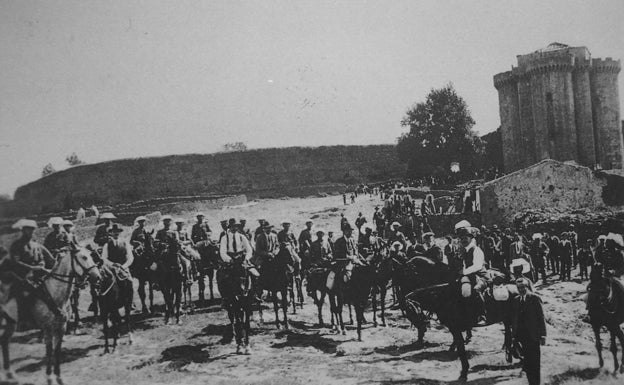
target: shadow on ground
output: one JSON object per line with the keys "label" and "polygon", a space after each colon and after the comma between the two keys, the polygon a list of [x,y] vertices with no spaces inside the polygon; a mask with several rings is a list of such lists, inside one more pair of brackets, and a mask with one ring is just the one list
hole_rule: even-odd
{"label": "shadow on ground", "polygon": [[272,348],[279,349],[290,347],[313,347],[325,353],[331,354],[335,354],[338,346],[343,342],[337,341],[324,337],[318,332],[310,334],[295,332],[297,331],[285,331],[280,334],[286,337],[286,342],[275,343],[271,345]]}

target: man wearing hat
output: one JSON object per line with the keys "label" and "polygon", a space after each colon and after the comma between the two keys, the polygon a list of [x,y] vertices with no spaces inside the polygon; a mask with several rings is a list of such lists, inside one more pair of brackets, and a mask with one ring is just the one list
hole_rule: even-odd
{"label": "man wearing hat", "polygon": [[591,244],[592,240],[588,239],[583,243],[582,243],[581,247],[578,253],[578,260],[581,280],[585,279],[589,279],[588,270],[588,266],[592,266],[594,262],[594,255],[591,248]]}
{"label": "man wearing hat", "polygon": [[458,235],[461,247],[461,257],[463,261],[463,268],[461,272],[462,281],[469,280],[473,290],[477,293],[477,296],[470,296],[476,300],[476,304],[478,312],[481,316],[479,321],[484,321],[485,315],[485,302],[483,296],[483,292],[487,286],[487,272],[485,266],[485,257],[483,252],[476,244],[475,236],[478,230],[472,226],[460,227],[456,227],[456,234]]}
{"label": "man wearing hat", "polygon": [[255,250],[254,252],[255,256],[253,262],[260,271],[265,262],[274,258],[279,252],[279,242],[276,235],[271,231],[273,227],[269,222],[263,220],[263,232],[256,237]]}
{"label": "man wearing hat", "polygon": [[179,217],[174,220],[176,227],[174,231],[177,239],[180,244],[187,244],[191,242],[190,238],[188,234],[184,229],[184,225],[186,221],[182,218]]}
{"label": "man wearing hat", "polygon": [[103,224],[97,227],[93,242],[99,246],[99,247],[103,247],[108,241],[110,237],[110,233],[109,231],[112,227],[112,220],[116,218],[111,212],[103,213],[100,217],[103,221]]}
{"label": "man wearing hat", "polygon": [[373,220],[375,224],[379,236],[383,238],[385,234],[385,218],[383,212],[378,208],[380,207],[376,206],[374,212],[373,216]]}
{"label": "man wearing hat", "polygon": [[395,242],[391,244],[390,251],[390,257],[400,262],[401,263],[405,263],[408,261],[408,257],[404,251],[403,246],[400,242],[396,241]]}
{"label": "man wearing hat", "polygon": [[65,233],[61,228],[63,221],[62,217],[51,217],[48,222],[48,226],[52,228],[52,232],[49,233],[46,237],[43,244],[52,254],[52,255],[56,255],[60,249],[69,245],[68,239]]}
{"label": "man wearing hat", "polygon": [[219,236],[219,243],[221,243],[222,239],[227,233],[229,227],[233,224],[235,224],[235,219],[231,217],[230,222],[228,225],[228,220],[221,220],[220,223],[222,230]]}
{"label": "man wearing hat", "polygon": [[169,215],[164,215],[161,219],[163,225],[162,229],[158,230],[155,237],[156,241],[166,244],[171,244],[172,241],[175,240],[177,241],[177,237],[175,231],[171,228],[171,224],[174,219]]}
{"label": "man wearing hat", "polygon": [[242,218],[240,218],[238,226],[239,226],[239,230],[238,231],[243,235],[251,242],[252,238],[252,235],[250,231],[246,226],[246,219]]}
{"label": "man wearing hat", "polygon": [[8,266],[8,274],[20,288],[34,295],[45,303],[54,314],[61,316],[61,311],[56,304],[47,290],[42,289],[42,279],[45,275],[55,264],[55,259],[46,248],[32,239],[33,234],[37,226],[35,220],[22,219],[12,226],[21,230],[21,236],[11,244],[9,251],[9,262],[4,264]]}
{"label": "man wearing hat", "polygon": [[199,211],[196,215],[197,222],[192,226],[191,233],[191,239],[195,245],[201,242],[205,242],[209,240],[211,235],[211,230],[207,223],[204,222],[205,214]]}
{"label": "man wearing hat", "polygon": [[290,244],[290,245],[294,251],[299,252],[299,245],[297,240],[290,228],[293,221],[287,220],[282,221],[282,229],[277,233],[277,237],[281,247],[282,244]]}
{"label": "man wearing hat", "polygon": [[606,238],[606,255],[604,266],[604,271],[610,273],[608,274],[616,278],[621,279],[624,274],[624,240],[621,234],[609,233]]}
{"label": "man wearing hat", "polygon": [[600,235],[599,235],[597,239],[597,243],[596,247],[594,251],[595,255],[595,261],[599,263],[605,264],[606,256],[607,252],[606,251],[606,235],[602,234]]}
{"label": "man wearing hat", "polygon": [[266,221],[265,219],[261,218],[262,219],[258,219],[259,224],[257,228],[256,228],[254,232],[253,237],[254,242],[256,242],[258,237],[259,236],[263,234],[264,234],[264,224]]}
{"label": "man wearing hat", "polygon": [[405,236],[399,229],[401,227],[400,223],[395,221],[391,224],[390,229],[388,236],[388,243],[391,244],[397,241],[401,243],[403,245],[403,249],[405,250],[407,242]]}
{"label": "man wearing hat", "polygon": [[74,232],[73,233],[74,226],[73,222],[70,220],[64,220],[62,224],[65,234],[65,238],[66,236],[68,246],[69,246],[75,249],[79,248],[79,243]]}
{"label": "man wearing hat", "polygon": [[378,238],[372,234],[374,229],[371,224],[365,223],[360,230],[360,234],[361,234],[358,238],[358,249],[361,255],[366,257],[366,258],[370,263],[370,258],[378,251],[381,249],[381,246]]}
{"label": "man wearing hat", "polygon": [[220,255],[223,262],[230,263],[235,258],[243,256],[246,261],[250,261],[252,257],[252,249],[247,237],[238,232],[238,226],[235,219],[231,218],[228,223],[229,224],[228,229],[224,236],[221,237],[220,246]]}
{"label": "man wearing hat", "polygon": [[325,232],[322,230],[317,230],[316,233],[317,239],[313,241],[310,247],[311,261],[311,266],[316,267],[326,267],[332,259],[332,254],[331,247],[328,241],[324,239]]}
{"label": "man wearing hat", "polygon": [[428,232],[423,235],[423,239],[425,251],[424,256],[437,263],[443,263],[444,257],[443,251],[435,242],[435,236],[433,232]]}
{"label": "man wearing hat", "polygon": [[151,234],[147,232],[145,227],[145,223],[147,219],[145,216],[140,216],[135,219],[137,226],[133,231],[130,239],[130,243],[135,251],[139,254],[141,254],[146,251],[151,253]]}
{"label": "man wearing hat", "polygon": [[333,254],[335,259],[339,259],[344,261],[349,260],[357,264],[364,265],[360,258],[356,242],[354,238],[352,237],[353,233],[353,229],[348,222],[342,230],[343,236],[337,239],[334,244]]}
{"label": "man wearing hat", "polygon": [[359,231],[360,231],[362,226],[367,222],[366,218],[363,216],[362,212],[359,212],[358,216],[355,221],[355,225],[358,230]]}
{"label": "man wearing hat", "polygon": [[311,245],[313,241],[312,231],[313,221],[310,219],[306,221],[306,228],[302,230],[299,236],[298,241],[300,251],[299,255],[303,262],[303,266],[305,269],[309,265],[310,249]]}
{"label": "man wearing hat", "polygon": [[117,274],[116,277],[123,280],[131,280],[132,276],[129,269],[134,260],[131,246],[126,241],[119,239],[119,235],[124,231],[118,224],[114,224],[109,231],[111,236],[108,242],[104,246],[102,252],[102,258],[104,265],[108,265],[112,264],[117,267],[121,268],[124,274],[122,275]]}

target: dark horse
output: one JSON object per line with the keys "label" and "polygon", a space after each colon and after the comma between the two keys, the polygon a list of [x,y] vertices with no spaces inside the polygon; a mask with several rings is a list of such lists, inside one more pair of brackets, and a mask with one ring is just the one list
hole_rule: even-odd
{"label": "dark horse", "polygon": [[624,351],[624,334],[620,326],[624,321],[624,285],[621,280],[611,277],[605,277],[603,271],[603,265],[597,262],[592,268],[588,290],[587,305],[589,316],[589,320],[595,335],[597,353],[598,353],[600,367],[603,367],[604,363],[602,355],[602,347],[600,333],[602,326],[606,327],[610,334],[611,341],[611,345],[610,349],[613,355],[614,361],[614,370],[616,373],[619,367],[621,373],[624,373],[624,352],[622,358],[622,365],[618,365],[617,352],[618,352],[616,338],[618,339]]}
{"label": "dark horse", "polygon": [[170,318],[175,316],[176,324],[180,324],[180,309],[182,293],[182,286],[184,278],[179,254],[179,245],[175,239],[172,239],[167,242],[156,242],[156,264],[155,279],[162,291],[165,303],[165,310],[164,314],[165,324],[169,324]]}
{"label": "dark horse", "polygon": [[[280,328],[279,312],[280,304],[283,312],[283,324],[285,329],[288,329],[288,320],[287,315],[288,303],[288,293],[292,295],[294,264],[295,262],[289,248],[283,246],[280,250],[277,255],[269,259],[262,265],[260,278],[259,279],[260,285],[259,291],[266,290],[270,293],[272,298],[274,307],[276,328]],[[260,318],[262,319],[262,306],[259,307]],[[296,305],[293,299],[293,309],[296,309]],[[278,299],[277,293],[280,293],[280,298]]]}
{"label": "dark horse", "polygon": [[[362,341],[362,324],[365,322],[364,317],[364,310],[368,302],[375,277],[375,271],[374,267],[366,265],[353,265],[349,264],[346,268],[341,269],[335,277],[334,286],[329,292],[330,296],[331,310],[333,315],[336,319],[336,327],[345,335],[345,329],[342,314],[342,308],[345,303],[350,303],[355,308],[356,317],[358,341]],[[338,260],[339,263],[344,261]]]}
{"label": "dark horse", "polygon": [[375,251],[370,260],[371,265],[374,270],[374,276],[371,293],[372,299],[373,321],[374,326],[378,326],[377,317],[377,300],[379,294],[379,302],[381,306],[381,325],[386,327],[385,314],[385,301],[388,285],[392,278],[393,274],[393,267],[392,260],[388,255],[386,246],[380,250]]}
{"label": "dark horse", "polygon": [[105,342],[104,349],[104,353],[109,353],[109,331],[108,322],[110,317],[112,324],[112,333],[113,341],[112,350],[115,351],[120,330],[121,318],[119,313],[119,309],[124,308],[124,320],[128,335],[130,344],[132,344],[132,333],[130,313],[132,308],[133,296],[134,292],[132,283],[132,279],[122,267],[113,264],[105,263],[102,267],[100,271],[102,278],[100,286],[101,293],[98,296],[98,302],[100,310],[100,318],[102,322]]}
{"label": "dark horse", "polygon": [[325,299],[328,293],[327,283],[327,279],[330,269],[325,267],[311,267],[305,271],[308,295],[313,299],[318,311],[318,327],[324,327],[324,323],[322,313],[322,309],[325,302]]}
{"label": "dark horse", "polygon": [[199,275],[198,281],[199,297],[200,305],[205,301],[205,277],[208,277],[210,300],[214,301],[214,292],[213,287],[214,273],[218,267],[219,259],[219,245],[211,241],[203,241],[195,244],[195,246],[200,255],[200,260],[197,267]]}
{"label": "dark horse", "polygon": [[244,259],[242,256],[233,259],[232,263],[222,263],[218,270],[216,275],[218,288],[222,298],[222,305],[227,312],[237,344],[237,354],[250,354],[251,352],[249,345],[250,323],[252,305],[254,299],[252,281],[249,273],[244,265]]}
{"label": "dark horse", "polygon": [[[405,296],[405,301],[407,317],[416,325],[423,324],[426,320],[425,311],[436,314],[440,323],[447,327],[451,333],[462,365],[460,379],[465,380],[469,369],[469,365],[465,349],[465,342],[462,332],[466,332],[477,326],[485,326],[502,322],[505,328],[505,349],[507,362],[512,362],[512,342],[511,327],[513,315],[513,298],[517,295],[511,293],[506,301],[495,301],[491,296],[486,296],[487,322],[483,324],[476,324],[480,315],[474,303],[476,294],[473,289],[473,296],[469,298],[462,298],[460,282],[454,281],[448,283],[443,283],[414,290]],[[437,269],[449,269],[446,265],[436,263]]]}
{"label": "dark horse", "polygon": [[[154,272],[152,268],[155,262],[153,245],[151,236],[149,236],[145,245],[136,247],[133,248],[134,259],[133,264],[129,267],[133,277],[137,279],[139,283],[138,288],[138,292],[141,302],[143,313],[151,313],[153,309],[153,289],[152,284],[154,280]],[[146,304],[146,299],[145,286],[147,283],[149,298],[149,309]]]}

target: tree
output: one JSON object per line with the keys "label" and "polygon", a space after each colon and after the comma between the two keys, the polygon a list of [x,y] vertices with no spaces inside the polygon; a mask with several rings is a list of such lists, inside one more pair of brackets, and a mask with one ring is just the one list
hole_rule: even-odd
{"label": "tree", "polygon": [[494,168],[500,171],[504,170],[503,169],[503,152],[502,145],[501,128],[499,127],[494,131],[489,133],[481,137],[481,139],[484,143],[483,164],[484,168]]}
{"label": "tree", "polygon": [[466,102],[456,92],[451,83],[440,89],[432,89],[424,102],[417,103],[408,110],[401,122],[402,127],[409,127],[409,132],[402,134],[398,139],[397,148],[399,159],[408,165],[407,170],[409,177],[421,177],[433,175],[441,176],[450,174],[450,163],[459,161],[461,174],[472,177],[478,166],[483,145],[479,138],[472,129],[475,123],[471,116]]}
{"label": "tree", "polygon": [[66,159],[67,163],[71,166],[69,167],[83,164],[86,162],[84,162],[78,158],[77,154],[74,151],[73,153],[67,156]]}
{"label": "tree", "polygon": [[223,151],[226,152],[246,151],[247,149],[247,145],[243,142],[234,142],[232,143],[226,143],[223,147]]}
{"label": "tree", "polygon": [[53,173],[56,172],[56,171],[50,162],[47,165],[43,167],[42,172],[42,177],[44,177]]}

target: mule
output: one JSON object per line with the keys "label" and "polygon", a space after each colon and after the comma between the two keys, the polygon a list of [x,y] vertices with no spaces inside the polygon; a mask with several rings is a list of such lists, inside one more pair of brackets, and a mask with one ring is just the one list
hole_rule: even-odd
{"label": "mule", "polygon": [[[34,321],[35,326],[43,331],[46,349],[46,372],[48,385],[63,385],[60,369],[62,342],[68,316],[65,311],[74,285],[77,278],[88,275],[91,280],[96,281],[102,278],[88,250],[80,248],[75,250],[65,249],[58,254],[55,264],[49,273],[45,276],[42,284],[44,289],[48,291],[59,308],[61,315],[57,315],[43,301],[36,299],[24,307],[27,318]],[[10,364],[9,348],[10,340],[17,327],[17,314],[10,316],[5,307],[5,311],[0,311],[0,318],[4,320],[5,326],[0,341],[3,357],[3,368],[5,372],[5,377],[9,380],[15,380],[15,374],[11,371]],[[16,308],[17,299],[12,298],[6,306]]]}
{"label": "mule", "polygon": [[227,311],[230,322],[237,346],[236,354],[251,354],[251,349],[249,345],[250,321],[252,310],[253,296],[253,287],[250,275],[244,265],[241,257],[240,260],[235,259],[230,263],[223,263],[219,268],[216,275],[218,288],[222,298],[222,306]]}
{"label": "mule", "polygon": [[132,330],[130,312],[131,314],[134,291],[132,283],[132,278],[120,267],[109,263],[105,263],[100,270],[102,278],[101,285],[101,292],[98,297],[98,302],[100,310],[100,318],[103,325],[104,343],[104,354],[109,353],[109,329],[108,322],[110,318],[112,325],[112,334],[113,340],[112,351],[114,352],[117,346],[117,342],[119,335],[121,320],[119,309],[124,308],[124,320],[129,340],[129,344],[132,344]]}
{"label": "mule", "polygon": [[168,243],[158,243],[156,250],[156,265],[155,279],[163,295],[165,304],[164,319],[165,324],[169,325],[172,318],[175,318],[175,323],[180,325],[180,311],[182,292],[182,286],[184,278],[180,261],[180,257],[178,254],[178,245],[176,239]]}
{"label": "mule", "polygon": [[205,300],[205,278],[208,277],[208,286],[210,297],[210,301],[214,301],[214,291],[213,286],[214,276],[219,264],[219,245],[209,241],[204,241],[196,244],[196,248],[200,255],[200,259],[197,267],[199,275],[198,282],[199,298],[200,304],[203,304]]}
{"label": "mule", "polygon": [[[153,288],[155,264],[155,256],[151,241],[151,237],[148,237],[148,242],[146,247],[135,247],[133,250],[134,260],[130,268],[131,273],[134,278],[138,280],[138,286],[137,290],[141,303],[143,313],[146,314],[152,313],[154,305],[153,300],[154,296],[153,292]],[[149,307],[147,306],[146,301],[147,295],[149,300]],[[146,296],[145,287],[147,284],[148,293]]]}
{"label": "mule", "polygon": [[[283,323],[284,329],[288,329],[288,316],[289,298],[288,294],[292,292],[292,271],[294,270],[293,261],[290,254],[283,248],[278,254],[271,259],[266,261],[262,266],[259,279],[260,283],[260,295],[263,290],[268,291],[272,299],[275,315],[275,326],[279,329],[282,324],[279,315],[280,306],[283,313]],[[259,309],[260,319],[263,320],[262,306],[260,305]],[[280,295],[278,299],[278,292]]]}
{"label": "mule", "polygon": [[[600,263],[596,263],[592,268],[588,290],[587,305],[589,320],[595,336],[595,344],[599,360],[599,366],[603,368],[604,362],[602,355],[602,346],[600,333],[603,326],[606,327],[610,334],[611,344],[610,348],[614,361],[614,372],[617,372],[619,367],[620,373],[624,373],[624,333],[620,327],[624,320],[624,283],[619,279],[612,277],[605,277],[603,272],[604,266]],[[622,350],[622,361],[621,366],[618,362],[618,351],[616,339],[619,340]]]}

